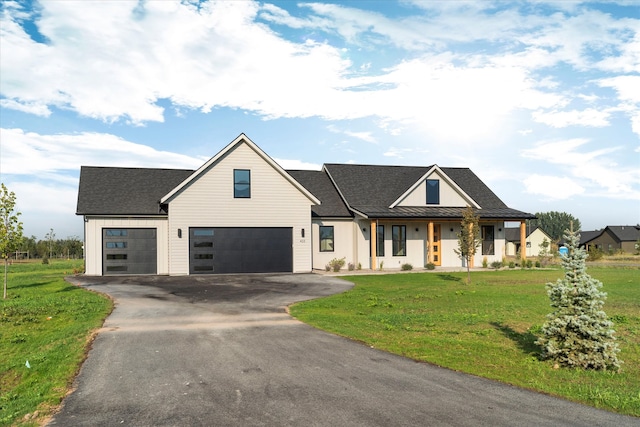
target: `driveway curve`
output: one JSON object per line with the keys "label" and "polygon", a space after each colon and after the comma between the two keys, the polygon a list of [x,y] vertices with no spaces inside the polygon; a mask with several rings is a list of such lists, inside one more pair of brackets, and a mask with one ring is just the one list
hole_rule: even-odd
{"label": "driveway curve", "polygon": [[315,329],[292,318],[286,312],[286,306],[294,302],[345,291],[352,285],[340,279],[310,274],[289,275],[245,275],[182,277],[88,277],[75,279],[80,286],[110,295],[115,299],[116,307],[96,337],[91,350],[74,384],[74,390],[64,401],[60,411],[48,422],[50,426],[425,426],[639,426],[639,419],[615,414],[495,382],[399,357]]}

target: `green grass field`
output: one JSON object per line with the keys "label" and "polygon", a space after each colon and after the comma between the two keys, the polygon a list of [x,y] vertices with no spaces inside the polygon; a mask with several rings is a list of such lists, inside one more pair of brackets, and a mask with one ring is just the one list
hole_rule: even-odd
{"label": "green grass field", "polygon": [[384,275],[363,275],[343,277],[357,285],[349,292],[291,306],[291,314],[301,320],[321,329],[360,341],[370,346],[418,360],[527,388],[620,413],[640,416],[640,269],[635,268],[589,268],[587,273],[603,282],[603,290],[609,294],[603,309],[615,323],[616,334],[621,351],[618,357],[625,362],[619,372],[600,372],[553,368],[553,364],[538,358],[540,350],[535,343],[550,307],[544,284],[562,277],[563,270],[516,270],[472,272],[473,285],[465,285],[466,273],[419,273]]}
{"label": "green grass field", "polygon": [[[9,267],[8,299],[0,299],[0,425],[39,425],[61,401],[67,392],[85,356],[92,332],[101,325],[112,308],[112,302],[105,297],[64,282],[63,277],[82,267],[82,261],[53,261],[48,265],[37,263],[16,264]],[[33,417],[35,410],[37,417]]]}

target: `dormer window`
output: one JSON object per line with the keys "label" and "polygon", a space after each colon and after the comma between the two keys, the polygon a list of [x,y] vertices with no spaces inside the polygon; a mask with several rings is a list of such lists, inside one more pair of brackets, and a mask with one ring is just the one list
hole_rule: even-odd
{"label": "dormer window", "polygon": [[426,184],[426,204],[430,205],[431,204],[436,204],[436,205],[440,203],[439,184],[439,180],[435,179],[427,179]]}
{"label": "dormer window", "polygon": [[234,169],[234,198],[251,198],[251,193],[250,170]]}

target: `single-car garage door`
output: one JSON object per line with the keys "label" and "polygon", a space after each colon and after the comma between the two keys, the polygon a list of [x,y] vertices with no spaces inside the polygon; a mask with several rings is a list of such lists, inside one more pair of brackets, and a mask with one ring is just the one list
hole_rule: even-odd
{"label": "single-car garage door", "polygon": [[292,233],[292,228],[190,228],[190,274],[254,273],[277,272],[293,272]]}
{"label": "single-car garage door", "polygon": [[132,274],[157,274],[157,232],[155,228],[135,229],[137,228],[103,228],[103,275]]}

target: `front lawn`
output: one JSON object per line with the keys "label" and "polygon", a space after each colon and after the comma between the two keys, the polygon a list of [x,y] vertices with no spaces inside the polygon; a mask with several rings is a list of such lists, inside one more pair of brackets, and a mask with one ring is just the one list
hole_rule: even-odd
{"label": "front lawn", "polygon": [[39,425],[61,401],[68,389],[84,358],[92,331],[100,327],[112,308],[112,302],[105,297],[72,285],[64,281],[63,277],[82,267],[82,260],[68,261],[51,260],[50,264],[32,263],[10,265],[8,299],[0,299],[0,426],[11,425]]}
{"label": "front lawn", "polygon": [[466,273],[422,273],[348,276],[344,278],[357,284],[351,291],[321,299],[299,303],[291,307],[291,314],[301,320],[321,329],[360,341],[368,345],[417,360],[493,379],[620,413],[640,416],[640,269],[636,268],[589,268],[588,273],[602,282],[608,295],[604,310],[615,323],[616,334],[621,351],[618,358],[624,362],[620,372],[599,372],[554,368],[552,363],[538,360],[540,350],[535,343],[550,307],[544,284],[562,277],[563,270],[517,270],[472,272],[472,285],[465,285]]}

